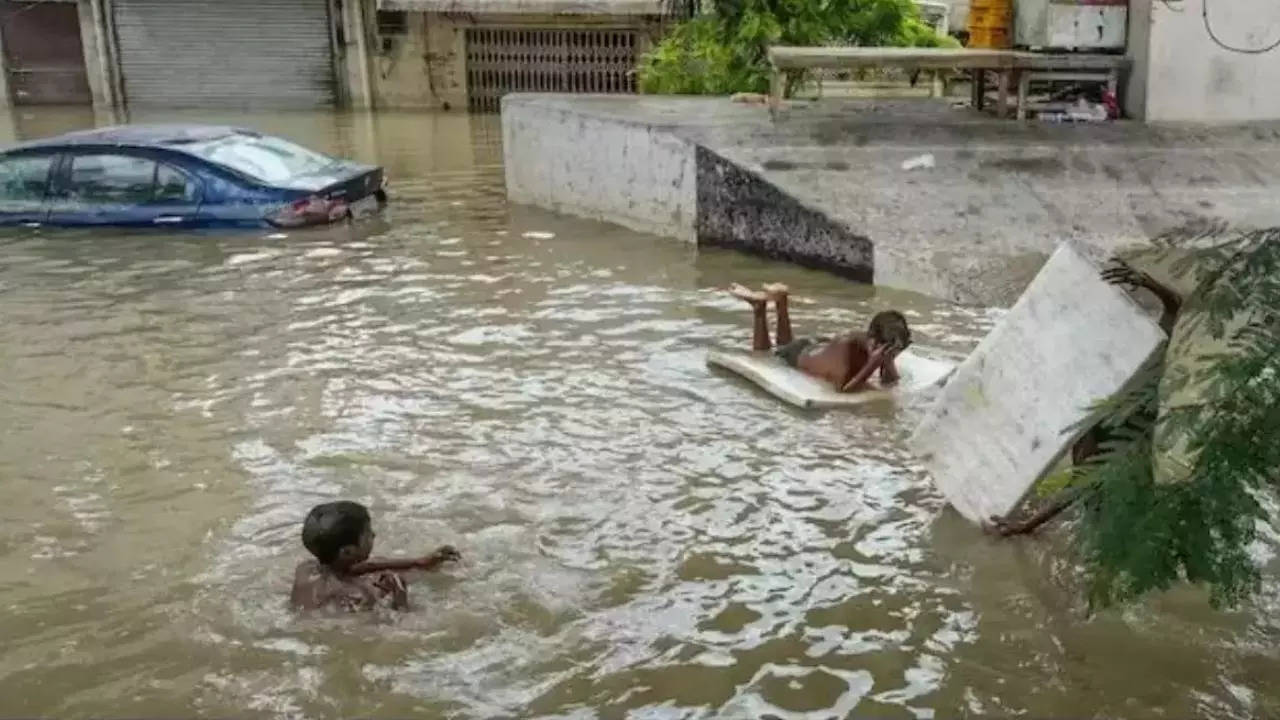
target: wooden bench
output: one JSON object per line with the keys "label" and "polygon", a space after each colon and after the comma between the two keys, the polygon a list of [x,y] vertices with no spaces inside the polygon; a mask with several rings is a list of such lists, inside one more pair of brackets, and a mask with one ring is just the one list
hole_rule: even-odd
{"label": "wooden bench", "polygon": [[1016,82],[1018,95],[1016,107],[1017,117],[1023,119],[1029,106],[1026,98],[1032,80],[1102,80],[1114,92],[1119,80],[1119,74],[1129,61],[1124,56],[1071,54],[1041,54],[1014,50],[880,47],[797,47],[778,46],[769,48],[768,55],[771,65],[770,106],[775,108],[780,105],[784,91],[784,76],[787,71],[822,69],[853,70],[865,68],[895,67],[910,70],[959,70],[972,72],[973,78],[973,106],[981,110],[985,95],[985,77],[988,72],[997,73],[997,117],[1004,117],[1008,110],[1008,94]]}

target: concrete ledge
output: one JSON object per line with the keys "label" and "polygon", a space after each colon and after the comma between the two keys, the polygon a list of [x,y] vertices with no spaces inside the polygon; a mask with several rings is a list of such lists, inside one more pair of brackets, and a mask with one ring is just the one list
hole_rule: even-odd
{"label": "concrete ledge", "polygon": [[[507,97],[503,108],[509,197],[514,201],[617,223],[633,229],[760,253],[958,302],[1007,306],[1014,302],[1057,246],[1069,240],[1095,254],[1105,254],[1198,219],[1222,220],[1241,227],[1280,227],[1280,124],[1220,128],[1154,127],[1128,123],[1053,125],[996,120],[935,101],[825,101],[795,104],[774,122],[765,109],[720,98],[543,95]],[[935,158],[932,169],[903,170],[903,161],[925,154]]]}

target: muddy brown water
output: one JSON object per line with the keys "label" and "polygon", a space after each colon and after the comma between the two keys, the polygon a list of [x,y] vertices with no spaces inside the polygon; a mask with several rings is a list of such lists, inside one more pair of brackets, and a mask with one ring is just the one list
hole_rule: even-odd
{"label": "muddy brown water", "polygon": [[[832,332],[861,324],[877,307],[904,307],[924,349],[957,356],[972,347],[997,317],[729,252],[697,252],[679,243],[506,205],[498,126],[492,118],[424,114],[247,116],[152,112],[132,119],[233,121],[280,133],[322,150],[385,164],[393,183],[393,204],[382,220],[273,238],[262,232],[176,235],[15,228],[0,238],[0,716],[747,718],[1029,716],[1244,717],[1280,714],[1279,604],[1273,581],[1254,605],[1232,614],[1211,611],[1198,591],[1180,589],[1138,607],[1085,619],[1052,560],[1068,550],[1059,538],[993,543],[949,512],[902,447],[919,404],[826,413],[799,413],[702,363],[707,347],[748,342],[745,309],[713,289],[733,281],[784,280],[805,300],[794,312],[803,331]],[[283,606],[291,568],[302,558],[298,522],[314,502],[351,497],[372,506],[381,552],[424,551],[446,541],[462,548],[464,564],[414,585],[415,611],[402,615],[298,619]],[[37,136],[101,121],[83,113],[29,112],[7,118],[7,138]]]}

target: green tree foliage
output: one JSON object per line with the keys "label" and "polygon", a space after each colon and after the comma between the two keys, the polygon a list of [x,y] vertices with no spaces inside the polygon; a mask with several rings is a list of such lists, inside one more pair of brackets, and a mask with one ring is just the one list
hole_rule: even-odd
{"label": "green tree foliage", "polygon": [[1250,549],[1267,514],[1259,498],[1276,490],[1280,470],[1280,300],[1280,230],[1229,233],[1223,228],[1197,228],[1161,238],[1154,249],[1132,260],[1166,266],[1188,292],[1165,350],[1124,389],[1102,402],[1077,429],[1099,425],[1110,437],[1099,454],[1072,472],[1071,483],[1084,494],[1074,531],[1090,582],[1090,602],[1094,608],[1125,602],[1183,581],[1207,586],[1213,606],[1234,606],[1259,588],[1259,569]]}
{"label": "green tree foliage", "polygon": [[[918,9],[911,0],[715,0],[709,12],[681,23],[642,59],[638,74],[643,92],[663,94],[728,94],[736,92],[767,92],[769,79],[766,51],[769,45],[819,46],[824,45],[955,47],[955,40],[937,34],[920,19]],[[803,78],[798,75],[788,78],[791,87]]]}

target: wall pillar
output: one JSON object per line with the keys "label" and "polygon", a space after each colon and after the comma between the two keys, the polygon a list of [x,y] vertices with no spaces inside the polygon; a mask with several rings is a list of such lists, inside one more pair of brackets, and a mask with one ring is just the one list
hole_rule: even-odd
{"label": "wall pillar", "polygon": [[1129,0],[1126,54],[1131,63],[1125,81],[1122,102],[1125,115],[1134,119],[1145,119],[1149,65],[1153,0]]}
{"label": "wall pillar", "polygon": [[376,11],[376,0],[329,0],[331,17],[335,18],[335,24],[342,30],[338,35],[339,41],[335,43],[335,70],[343,103],[347,107],[359,109],[373,108],[373,99],[370,58],[370,19]]}
{"label": "wall pillar", "polygon": [[117,99],[110,39],[106,29],[102,0],[76,0],[80,24],[80,30],[86,73],[94,108],[110,108],[116,105]]}
{"label": "wall pillar", "polygon": [[2,36],[0,36],[0,107],[7,108],[12,107],[12,101],[10,91],[8,84],[8,59],[5,50]]}

